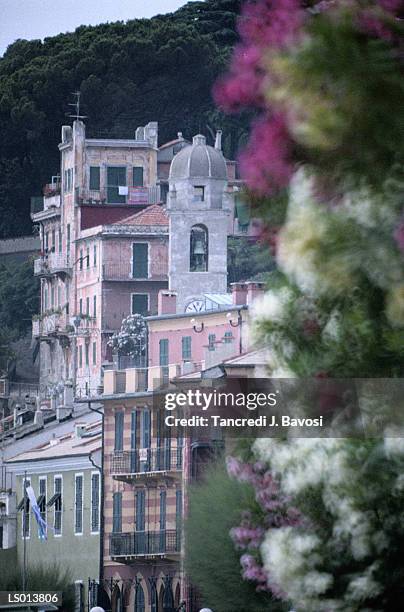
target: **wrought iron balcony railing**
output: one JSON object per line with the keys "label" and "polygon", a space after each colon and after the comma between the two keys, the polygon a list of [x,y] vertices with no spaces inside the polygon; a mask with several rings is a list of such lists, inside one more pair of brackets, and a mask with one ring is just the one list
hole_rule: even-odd
{"label": "wrought iron balcony railing", "polygon": [[183,447],[179,446],[175,449],[163,447],[133,450],[134,451],[114,451],[110,457],[110,470],[112,475],[136,475],[149,473],[168,472],[178,472],[182,470],[183,454]]}
{"label": "wrought iron balcony railing", "polygon": [[181,534],[180,530],[172,530],[148,531],[139,531],[131,533],[114,533],[110,534],[110,556],[114,557],[149,556],[175,554],[180,552],[181,540]]}

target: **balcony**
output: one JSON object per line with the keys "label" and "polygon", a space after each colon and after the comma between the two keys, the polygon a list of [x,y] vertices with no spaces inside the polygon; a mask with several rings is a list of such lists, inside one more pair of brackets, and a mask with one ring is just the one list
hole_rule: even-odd
{"label": "balcony", "polygon": [[183,461],[183,450],[181,446],[177,448],[173,449],[163,447],[155,448],[138,449],[131,451],[114,451],[110,456],[110,471],[113,478],[126,482],[147,478],[148,480],[162,477],[167,478],[176,478],[181,477],[181,473]]}
{"label": "balcony", "polygon": [[152,186],[148,187],[127,187],[127,195],[122,196],[122,201],[118,202],[108,201],[108,189],[101,189],[96,191],[80,188],[76,188],[75,197],[76,205],[115,205],[144,206],[161,203],[160,186]]}
{"label": "balcony", "polygon": [[195,373],[204,369],[204,362],[184,362],[180,364],[172,364],[165,366],[155,366],[146,368],[138,367],[134,367],[120,370],[114,369],[104,369],[104,395],[129,394],[148,391],[154,391],[168,385],[170,380],[182,375]]}
{"label": "balcony", "polygon": [[175,530],[147,531],[140,531],[132,533],[114,533],[110,534],[110,556],[115,559],[121,562],[130,562],[137,558],[154,561],[157,557],[178,560],[181,546],[181,534],[180,530]]}
{"label": "balcony", "polygon": [[65,313],[61,312],[52,312],[43,315],[41,318],[32,320],[32,337],[38,339],[45,339],[57,336],[67,336],[69,333],[68,321]]}
{"label": "balcony", "polygon": [[51,276],[56,274],[65,275],[70,274],[71,267],[66,256],[58,253],[48,253],[48,254],[39,258],[34,260],[34,276]]}
{"label": "balcony", "polygon": [[60,216],[61,199],[60,190],[61,188],[60,183],[50,183],[52,184],[45,185],[43,191],[43,196],[35,196],[31,197],[31,216],[34,221],[56,216]]}
{"label": "balcony", "polygon": [[141,281],[148,281],[163,282],[168,280],[168,264],[160,261],[152,261],[148,275],[144,277],[138,277],[134,276],[131,261],[119,262],[111,262],[107,261],[102,264],[102,280],[107,281]]}

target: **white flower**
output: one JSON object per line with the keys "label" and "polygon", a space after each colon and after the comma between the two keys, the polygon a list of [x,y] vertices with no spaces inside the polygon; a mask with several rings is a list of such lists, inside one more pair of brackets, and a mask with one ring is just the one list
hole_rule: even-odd
{"label": "white flower", "polygon": [[255,300],[252,305],[252,318],[257,322],[265,321],[280,322],[285,318],[287,306],[293,297],[292,291],[286,287],[283,287],[277,290],[268,290],[262,297]]}

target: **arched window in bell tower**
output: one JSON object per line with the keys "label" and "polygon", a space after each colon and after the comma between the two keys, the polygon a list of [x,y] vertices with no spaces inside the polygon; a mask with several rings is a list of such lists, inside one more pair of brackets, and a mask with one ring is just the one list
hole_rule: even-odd
{"label": "arched window in bell tower", "polygon": [[208,271],[208,232],[207,227],[201,224],[192,226],[190,236],[190,272],[204,272]]}

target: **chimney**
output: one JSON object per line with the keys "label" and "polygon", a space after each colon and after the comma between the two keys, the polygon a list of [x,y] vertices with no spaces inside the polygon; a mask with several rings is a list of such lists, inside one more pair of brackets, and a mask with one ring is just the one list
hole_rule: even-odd
{"label": "chimney", "polygon": [[182,132],[178,132],[177,135],[178,140],[182,140],[180,141],[184,140],[183,135],[183,133]]}
{"label": "chimney", "polygon": [[176,314],[177,298],[177,293],[173,291],[160,290],[158,294],[158,315]]}
{"label": "chimney", "polygon": [[216,133],[215,145],[215,149],[222,151],[222,131],[220,130],[219,129]]}
{"label": "chimney", "polygon": [[247,287],[247,305],[251,306],[251,305],[256,298],[262,296],[264,292],[265,288],[265,283],[263,282],[253,282],[251,281],[246,283]]}
{"label": "chimney", "polygon": [[76,439],[77,438],[82,438],[86,430],[86,426],[85,424],[80,422],[76,422],[74,426],[75,427],[74,431]]}
{"label": "chimney", "polygon": [[239,282],[234,282],[236,283],[231,283],[232,295],[232,301],[233,305],[247,305],[247,284]]}

